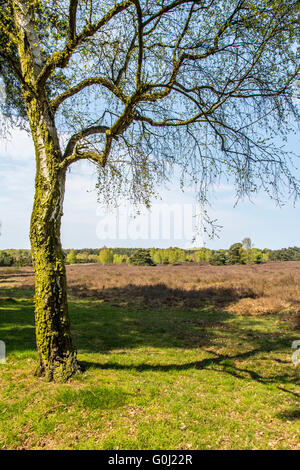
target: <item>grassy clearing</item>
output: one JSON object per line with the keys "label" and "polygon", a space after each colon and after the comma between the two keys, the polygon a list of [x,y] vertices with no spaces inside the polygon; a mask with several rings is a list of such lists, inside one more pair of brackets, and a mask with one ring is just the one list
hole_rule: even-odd
{"label": "grassy clearing", "polygon": [[34,337],[32,291],[18,288],[1,290],[0,309],[0,338],[6,342],[8,351],[7,364],[0,367],[0,448],[9,449],[300,449],[299,370],[291,363],[291,343],[300,336],[283,314],[259,316],[241,316],[207,306],[185,310],[181,307],[173,308],[148,308],[130,305],[122,308],[100,300],[72,298],[70,304],[73,333],[84,373],[76,375],[68,384],[52,384],[33,377],[36,361]]}

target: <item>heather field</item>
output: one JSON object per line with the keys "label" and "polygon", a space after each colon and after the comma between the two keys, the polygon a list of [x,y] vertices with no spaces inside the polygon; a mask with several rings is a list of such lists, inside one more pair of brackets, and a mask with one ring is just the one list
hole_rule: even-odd
{"label": "heather field", "polygon": [[293,365],[291,343],[300,338],[299,322],[300,300],[300,262],[283,262],[249,266],[209,266],[194,264],[149,267],[85,265],[70,265],[67,269],[72,330],[82,371],[65,384],[52,384],[33,376],[36,363],[33,311],[33,272],[31,268],[0,268],[0,338],[7,344],[7,364],[0,366],[0,448],[5,449],[300,449],[300,419],[299,408],[300,386],[299,366]]}
{"label": "heather field", "polygon": [[[149,267],[121,265],[80,264],[67,266],[67,272],[69,291],[69,295],[81,298],[89,298],[123,307],[130,305],[137,306],[145,306],[149,308],[170,307],[196,308],[206,306],[213,306],[224,311],[244,315],[255,315],[283,313],[292,317],[295,321],[300,309],[300,262],[274,262],[257,265],[215,266],[190,263]],[[0,268],[0,287],[33,289],[34,279],[33,269],[29,267],[17,268]]]}

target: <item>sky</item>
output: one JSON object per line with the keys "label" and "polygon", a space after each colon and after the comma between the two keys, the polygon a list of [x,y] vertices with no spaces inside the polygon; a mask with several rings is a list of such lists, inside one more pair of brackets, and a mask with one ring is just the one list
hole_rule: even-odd
{"label": "sky", "polygon": [[[131,207],[124,205],[114,212],[108,212],[97,203],[97,193],[95,189],[97,174],[95,166],[88,162],[78,162],[72,166],[67,178],[64,212],[62,223],[62,243],[64,248],[99,248],[103,246],[114,247],[162,247],[177,246],[185,248],[204,246],[213,249],[225,248],[249,236],[256,247],[274,249],[291,246],[300,246],[300,202],[293,206],[292,202],[281,208],[277,206],[264,194],[257,194],[252,202],[242,201],[234,208],[235,200],[234,188],[229,184],[221,184],[214,192],[209,213],[210,219],[217,219],[217,224],[222,227],[219,232],[219,238],[210,239],[201,228],[197,232],[195,228],[201,226],[201,211],[195,202],[195,194],[191,189],[181,192],[177,183],[169,183],[167,188],[161,188],[161,200],[154,201],[152,212],[144,211],[139,217],[133,218]],[[1,226],[0,249],[17,248],[29,248],[29,226],[34,194],[34,178],[35,166],[34,151],[30,136],[20,130],[14,130],[8,140],[0,139],[0,222]],[[295,150],[300,147],[300,135],[289,138],[289,146]]]}

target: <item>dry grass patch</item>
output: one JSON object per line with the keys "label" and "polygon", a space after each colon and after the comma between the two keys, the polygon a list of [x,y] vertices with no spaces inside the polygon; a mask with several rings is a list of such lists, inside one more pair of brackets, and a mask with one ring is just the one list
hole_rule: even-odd
{"label": "dry grass patch", "polygon": [[[93,298],[122,307],[130,305],[152,308],[167,307],[196,308],[208,305],[232,313],[247,315],[276,314],[281,312],[293,314],[293,320],[300,328],[300,262],[276,262],[250,266],[211,266],[192,263],[180,265],[172,265],[149,267],[137,267],[125,265],[115,266],[104,266],[96,264],[67,266],[67,272],[69,291],[72,296],[83,298]],[[0,287],[5,288],[25,288],[32,289],[34,285],[34,277],[32,268],[26,267],[17,269],[0,268]]]}
{"label": "dry grass patch", "polygon": [[300,262],[282,262],[251,266],[209,266],[193,264],[187,264],[175,266],[140,267],[126,266],[102,266],[98,265],[82,266],[69,266],[67,271],[70,292],[75,296],[96,298],[111,302],[124,302],[146,304],[150,307],[166,306],[176,306],[188,308],[196,308],[205,304],[209,304],[226,311],[244,315],[255,315],[284,312],[291,312],[296,317],[300,310]]}

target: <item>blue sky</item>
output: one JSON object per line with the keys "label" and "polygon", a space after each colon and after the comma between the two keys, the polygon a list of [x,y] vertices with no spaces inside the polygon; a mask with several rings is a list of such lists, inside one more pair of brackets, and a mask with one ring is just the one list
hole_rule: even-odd
{"label": "blue sky", "polygon": [[[235,200],[233,186],[224,183],[214,191],[209,214],[212,219],[217,219],[222,228],[217,239],[211,240],[200,232],[192,246],[192,233],[183,234],[181,238],[172,236],[174,221],[182,209],[191,218],[190,212],[198,213],[193,191],[181,192],[176,184],[170,184],[161,191],[162,201],[155,201],[155,208],[159,209],[158,203],[163,204],[165,208],[176,206],[175,216],[168,220],[171,225],[170,238],[162,237],[162,232],[150,224],[151,231],[146,225],[149,221],[149,214],[145,213],[143,217],[133,219],[128,217],[131,208],[120,208],[118,216],[125,218],[128,226],[121,239],[118,232],[111,231],[117,221],[115,213],[107,213],[97,204],[97,194],[94,189],[97,177],[95,166],[87,162],[80,162],[73,166],[67,178],[66,192],[62,230],[62,240],[64,248],[76,248],[110,246],[146,247],[155,246],[159,247],[180,246],[184,248],[205,245],[211,249],[226,248],[245,237],[250,237],[256,247],[268,247],[273,249],[290,246],[300,246],[300,202],[294,208],[291,202],[281,209],[263,194],[256,195],[252,202],[242,201],[234,208]],[[0,249],[15,248],[29,248],[29,224],[33,200],[34,180],[34,151],[30,137],[24,132],[18,130],[11,133],[10,140],[0,140],[0,218],[1,226]],[[299,135],[289,139],[289,146],[295,150],[300,147]],[[160,224],[166,221],[164,214],[153,223]],[[154,238],[152,228],[156,234]]]}

